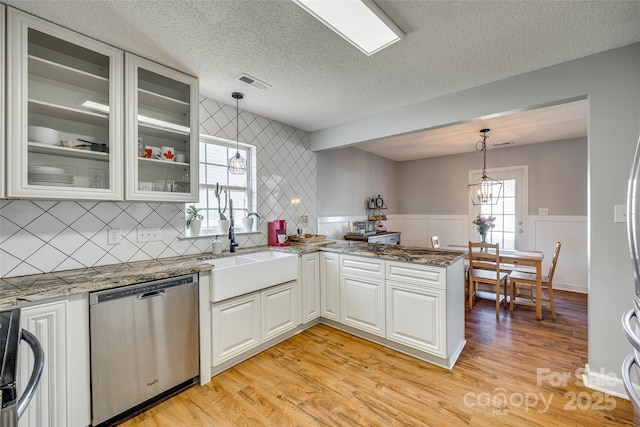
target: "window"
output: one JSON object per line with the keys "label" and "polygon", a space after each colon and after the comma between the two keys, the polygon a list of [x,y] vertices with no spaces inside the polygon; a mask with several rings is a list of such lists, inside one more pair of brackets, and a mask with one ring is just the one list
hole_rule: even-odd
{"label": "window", "polygon": [[[240,175],[234,175],[229,173],[227,166],[228,159],[236,153],[236,142],[216,137],[201,135],[199,147],[199,202],[195,204],[203,216],[201,235],[225,234],[227,230],[218,230],[219,211],[218,200],[215,194],[216,184],[219,183],[226,191],[229,200],[233,200],[233,213],[236,232],[243,232],[241,219],[247,216],[248,212],[256,211],[256,150],[254,145],[239,143],[239,151],[241,156],[247,160],[247,173]],[[220,201],[222,212],[229,220],[229,202],[225,208],[225,197],[221,194]]]}
{"label": "window", "polygon": [[506,179],[500,181],[504,184],[497,205],[481,205],[480,215],[485,216],[494,216],[496,219],[494,224],[495,226],[489,230],[487,237],[488,242],[499,244],[501,248],[510,249],[515,249],[516,213],[516,179]]}

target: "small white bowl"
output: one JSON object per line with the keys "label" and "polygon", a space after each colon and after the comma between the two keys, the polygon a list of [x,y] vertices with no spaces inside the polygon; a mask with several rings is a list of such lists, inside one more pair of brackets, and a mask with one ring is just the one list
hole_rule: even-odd
{"label": "small white bowl", "polygon": [[59,133],[57,130],[49,128],[37,126],[28,126],[28,140],[45,144],[54,145],[59,144]]}

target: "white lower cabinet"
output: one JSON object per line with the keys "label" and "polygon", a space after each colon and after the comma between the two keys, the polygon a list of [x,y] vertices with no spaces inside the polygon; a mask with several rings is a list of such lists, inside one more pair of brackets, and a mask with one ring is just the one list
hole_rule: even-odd
{"label": "white lower cabinet", "polygon": [[340,272],[339,261],[340,255],[336,253],[325,252],[321,252],[319,266],[320,271],[321,311],[321,316],[330,320],[340,321]]}
{"label": "white lower cabinet", "polygon": [[262,340],[263,342],[275,337],[296,327],[298,323],[296,313],[299,308],[299,304],[297,302],[296,281],[292,281],[263,291],[261,293],[262,327]]}
{"label": "white lower cabinet", "polygon": [[297,327],[299,323],[298,315],[299,305],[298,281],[291,281],[260,291],[212,304],[211,329],[212,367],[242,354],[265,342]]}
{"label": "white lower cabinet", "polygon": [[387,261],[385,273],[387,292],[387,339],[442,357],[448,356],[447,339],[447,269],[439,267],[392,261]]}
{"label": "white lower cabinet", "polygon": [[387,338],[405,345],[443,357],[447,355],[446,351],[445,330],[446,321],[445,314],[446,306],[445,293],[443,289],[439,289],[396,282],[387,281],[387,309],[386,318]]}
{"label": "white lower cabinet", "polygon": [[321,309],[320,274],[320,268],[319,264],[320,254],[316,251],[315,253],[305,254],[300,257],[300,276],[302,300],[302,323],[307,323],[320,317]]}
{"label": "white lower cabinet", "polygon": [[376,335],[385,336],[385,312],[384,283],[381,279],[363,278],[359,278],[344,276],[341,279],[341,322],[345,324]]}
{"label": "white lower cabinet", "polygon": [[242,353],[260,344],[261,337],[260,318],[260,307],[261,301],[259,292],[212,304],[212,363],[215,365]]}
{"label": "white lower cabinet", "polygon": [[[66,299],[21,308],[21,327],[28,330],[36,336],[44,350],[45,364],[41,379],[33,398],[19,422],[20,427],[37,426],[41,427],[78,426],[90,425],[89,338],[88,299],[87,294],[74,296]],[[20,352],[20,384],[23,388],[27,383],[33,366],[33,356],[29,347],[22,341]]]}
{"label": "white lower cabinet", "polygon": [[385,337],[385,302],[384,279],[384,261],[379,259],[347,256],[341,256],[340,285],[340,296],[341,322],[345,324],[376,335]]}

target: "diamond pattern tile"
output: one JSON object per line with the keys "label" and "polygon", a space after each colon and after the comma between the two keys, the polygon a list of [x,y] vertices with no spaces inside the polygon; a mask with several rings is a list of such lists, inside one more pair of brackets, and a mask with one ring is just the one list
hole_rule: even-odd
{"label": "diamond pattern tile", "polygon": [[[211,251],[212,238],[181,239],[184,229],[184,204],[141,202],[55,201],[0,200],[0,278],[144,260]],[[316,154],[309,151],[310,140],[306,132],[264,117],[240,110],[240,141],[257,146],[258,212],[265,218],[258,226],[260,233],[246,235],[238,234],[236,240],[242,248],[266,244],[267,221],[287,219],[289,232],[294,232],[301,215],[309,215],[309,222],[304,228],[312,233],[316,231],[317,198],[316,193]],[[236,105],[220,103],[212,99],[200,97],[200,132],[234,140],[236,136]],[[161,241],[138,243],[136,228],[157,227],[161,229]],[[108,228],[120,228],[123,239],[120,245],[108,245],[106,234]],[[222,238],[224,249],[228,251],[228,239]],[[299,204],[291,204],[293,198],[301,199]]]}

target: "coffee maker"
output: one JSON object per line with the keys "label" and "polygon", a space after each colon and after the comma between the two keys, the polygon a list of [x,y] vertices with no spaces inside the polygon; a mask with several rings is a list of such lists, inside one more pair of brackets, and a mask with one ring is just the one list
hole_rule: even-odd
{"label": "coffee maker", "polygon": [[286,224],[286,220],[275,220],[268,223],[268,246],[289,246],[290,244],[288,240],[283,242],[284,243],[279,243],[278,236],[283,234],[285,239],[287,237]]}

